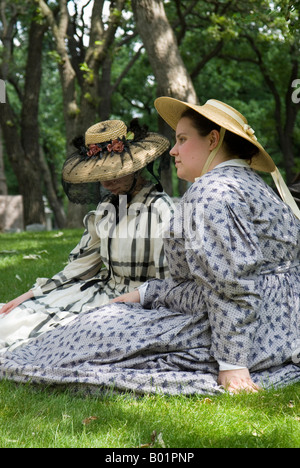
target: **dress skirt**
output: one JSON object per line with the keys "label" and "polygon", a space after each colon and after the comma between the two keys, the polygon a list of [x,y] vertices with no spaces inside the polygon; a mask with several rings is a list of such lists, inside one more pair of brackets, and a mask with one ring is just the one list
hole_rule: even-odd
{"label": "dress skirt", "polygon": [[141,304],[114,302],[81,314],[69,324],[46,333],[13,351],[8,351],[0,356],[0,377],[22,382],[55,385],[70,385],[91,390],[115,389],[120,391],[129,390],[139,393],[194,394],[213,394],[225,391],[217,383],[220,362],[249,369],[252,380],[265,389],[300,382],[300,223],[290,210],[251,168],[228,166],[212,170],[192,185],[176,208],[164,240],[164,249],[170,272],[170,278],[155,278],[146,282],[146,290]]}

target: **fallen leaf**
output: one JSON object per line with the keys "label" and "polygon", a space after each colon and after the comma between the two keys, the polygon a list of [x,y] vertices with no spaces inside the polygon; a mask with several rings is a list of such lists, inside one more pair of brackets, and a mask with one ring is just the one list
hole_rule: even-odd
{"label": "fallen leaf", "polygon": [[1,252],[0,250],[0,254],[5,254],[3,255],[10,254],[16,254],[20,253],[16,250],[2,250]]}
{"label": "fallen leaf", "polygon": [[203,404],[211,404],[214,402],[209,398],[205,398],[202,400],[200,400],[200,403]]}
{"label": "fallen leaf", "polygon": [[97,420],[98,418],[99,417],[91,416],[87,418],[85,418],[82,422],[82,424],[86,425],[90,424],[93,420]]}
{"label": "fallen leaf", "polygon": [[30,254],[32,255],[27,255],[23,256],[23,259],[26,260],[36,260],[41,259],[41,256],[36,254]]}
{"label": "fallen leaf", "polygon": [[154,430],[151,435],[151,441],[150,443],[142,444],[136,448],[147,448],[152,447],[155,443],[157,435],[157,434],[156,430]]}
{"label": "fallen leaf", "polygon": [[63,232],[59,232],[55,234],[54,233],[53,237],[56,238],[63,236],[65,234]]}
{"label": "fallen leaf", "polygon": [[165,442],[164,441],[162,437],[162,433],[159,433],[157,437],[157,442],[162,448],[166,448]]}
{"label": "fallen leaf", "polygon": [[154,444],[156,440],[157,434],[156,430],[154,430],[151,435],[151,440],[152,444]]}

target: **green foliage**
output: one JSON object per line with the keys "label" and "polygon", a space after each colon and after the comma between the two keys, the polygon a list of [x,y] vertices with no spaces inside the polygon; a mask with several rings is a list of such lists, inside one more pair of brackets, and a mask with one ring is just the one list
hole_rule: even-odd
{"label": "green foliage", "polygon": [[[141,123],[146,123],[153,131],[157,130],[157,118],[153,103],[156,96],[155,92],[156,88],[155,80],[147,56],[144,51],[140,55],[135,65],[125,77],[112,97],[112,111],[114,116],[121,118],[128,124],[133,117],[139,117]],[[119,49],[116,53],[112,71],[112,78],[113,82],[117,79],[133,56],[134,51],[124,47]]]}
{"label": "green foliage", "polygon": [[[300,20],[298,0],[248,0],[244,2],[228,0],[208,1],[198,0],[191,9],[192,0],[169,0],[163,3],[170,23],[173,27],[184,63],[192,78],[200,103],[210,98],[220,99],[236,107],[245,114],[259,139],[268,150],[279,166],[284,167],[284,158],[275,125],[280,125],[284,129],[291,73],[296,63],[299,68]],[[129,123],[133,117],[138,117],[154,131],[158,129],[157,115],[153,105],[156,93],[155,71],[151,69],[145,49],[140,50],[137,60],[133,60],[142,44],[137,33],[130,0],[126,0],[123,13],[115,9],[110,12],[117,16],[119,25],[114,44],[106,51],[111,62],[110,87],[114,89],[111,100],[110,118],[120,118]],[[40,139],[48,162],[56,167],[58,182],[65,153],[65,130],[60,79],[57,65],[62,65],[60,56],[56,50],[52,35],[48,32],[44,40],[43,79],[40,101]],[[30,8],[26,11],[24,0],[19,0],[20,16],[17,24],[14,45],[14,61],[9,66],[21,92],[24,86],[24,73],[27,48],[29,22],[35,3],[30,1]],[[72,59],[78,66],[78,106],[82,90],[81,79],[92,86],[103,77],[101,67],[97,78],[85,61],[85,54],[90,25],[79,16],[72,16],[77,46]],[[16,115],[16,122],[20,121],[21,99],[14,86],[7,82],[8,95]],[[298,153],[300,149],[299,115],[292,131],[292,142],[295,155],[295,170],[299,170]],[[17,189],[6,149],[6,162],[9,192],[14,194]],[[275,113],[275,103],[274,88],[278,94],[281,108],[280,123]],[[85,89],[85,98],[98,110],[99,102]],[[94,41],[97,47],[102,48],[105,40],[100,36]],[[49,4],[54,13],[59,2],[54,0]],[[40,12],[36,9],[35,21],[43,21]],[[0,62],[6,52],[0,42]],[[80,9],[80,2],[73,0],[68,3]],[[102,17],[104,29],[109,25]],[[9,19],[12,13],[11,8],[7,14]]]}
{"label": "green foliage", "polygon": [[[88,66],[86,62],[80,64],[80,70],[84,72],[83,76],[86,81],[91,84],[92,84],[94,79],[94,75],[93,70],[91,70]],[[102,41],[96,41],[95,44],[98,42],[98,43]]]}

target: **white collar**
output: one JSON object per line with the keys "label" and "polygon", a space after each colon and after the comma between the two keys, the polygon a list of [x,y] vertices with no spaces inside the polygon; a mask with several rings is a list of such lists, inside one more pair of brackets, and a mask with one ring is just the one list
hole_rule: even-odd
{"label": "white collar", "polygon": [[[237,158],[238,159],[233,159],[226,161],[223,162],[214,167],[215,168],[213,169],[227,166],[246,167],[250,167],[248,163],[244,160]],[[198,177],[194,179],[196,180],[195,181],[199,180],[202,177]]]}
{"label": "white collar", "polygon": [[249,168],[249,165],[246,160],[241,160],[243,159],[235,158],[237,159],[233,159],[225,161],[221,163],[214,167],[234,166],[245,167],[247,167]]}

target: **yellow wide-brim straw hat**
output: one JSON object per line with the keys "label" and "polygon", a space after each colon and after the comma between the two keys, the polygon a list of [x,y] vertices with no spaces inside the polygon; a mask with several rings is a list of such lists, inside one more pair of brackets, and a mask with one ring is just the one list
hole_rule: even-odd
{"label": "yellow wide-brim straw hat", "polygon": [[251,167],[255,170],[272,173],[275,169],[275,163],[258,141],[252,128],[250,127],[246,118],[232,107],[222,102],[211,99],[201,106],[191,104],[167,97],[160,97],[155,102],[155,106],[158,112],[165,121],[175,130],[184,110],[191,109],[217,124],[221,127],[235,134],[240,136],[250,142],[257,147],[259,151],[257,155],[252,158]]}
{"label": "yellow wide-brim straw hat", "polygon": [[72,184],[78,184],[104,181],[117,179],[136,172],[145,167],[164,153],[170,146],[169,140],[165,137],[159,134],[151,132],[145,132],[143,136],[138,138],[132,133],[128,134],[127,126],[123,121],[117,120],[108,120],[96,124],[92,126],[86,131],[85,138],[85,148],[81,151],[76,152],[67,159],[63,168],[62,177],[65,182]]}
{"label": "yellow wide-brim straw hat", "polygon": [[176,130],[177,125],[183,114],[186,110],[191,109],[217,124],[223,129],[227,130],[243,138],[254,145],[258,149],[258,153],[251,159],[250,167],[255,170],[270,173],[272,176],[278,191],[284,202],[290,206],[296,216],[300,219],[300,211],[274,162],[271,157],[258,141],[253,130],[244,116],[232,107],[220,101],[212,99],[208,100],[204,105],[195,105],[169,97],[161,97],[156,99],[154,104],[160,116],[169,124],[172,129]]}

